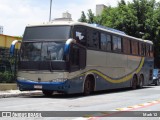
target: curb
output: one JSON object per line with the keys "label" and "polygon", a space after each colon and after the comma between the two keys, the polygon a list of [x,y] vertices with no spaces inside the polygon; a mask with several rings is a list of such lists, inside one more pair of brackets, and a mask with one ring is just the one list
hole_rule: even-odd
{"label": "curb", "polygon": [[17,84],[15,83],[0,83],[0,91],[11,90],[17,90]]}
{"label": "curb", "polygon": [[39,94],[42,95],[42,92],[40,91],[27,91],[23,92],[17,91],[19,93],[5,93],[1,92],[3,93],[0,92],[0,98],[4,98],[15,97],[23,96],[36,95],[38,94],[39,96]]}

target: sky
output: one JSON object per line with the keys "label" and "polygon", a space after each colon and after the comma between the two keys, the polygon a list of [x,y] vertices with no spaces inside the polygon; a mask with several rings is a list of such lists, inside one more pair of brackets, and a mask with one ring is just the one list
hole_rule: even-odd
{"label": "sky", "polygon": [[[22,36],[24,32],[25,28],[28,24],[48,22],[49,20],[50,0],[0,0],[0,26],[3,26],[5,35],[18,36]],[[52,19],[62,17],[62,13],[66,12],[67,11],[72,14],[72,18],[75,22],[76,21],[80,18],[82,10],[83,12],[84,10],[86,14],[88,10],[88,9],[92,9],[92,10],[95,14],[96,4],[104,4],[108,6],[116,6],[119,0],[52,0]],[[126,0],[124,1],[129,1],[131,2],[133,0]]]}

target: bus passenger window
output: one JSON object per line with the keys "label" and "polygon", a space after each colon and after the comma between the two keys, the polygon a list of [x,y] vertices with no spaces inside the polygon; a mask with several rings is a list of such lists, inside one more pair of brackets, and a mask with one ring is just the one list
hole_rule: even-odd
{"label": "bus passenger window", "polygon": [[131,41],[132,51],[133,56],[134,55],[138,55],[138,42],[136,41]]}
{"label": "bus passenger window", "polygon": [[146,56],[150,57],[149,56],[150,52],[150,48],[148,44],[146,44]]}
{"label": "bus passenger window", "polygon": [[99,32],[90,30],[87,32],[89,33],[88,37],[87,46],[94,49],[99,49]]}
{"label": "bus passenger window", "polygon": [[150,45],[150,57],[153,57],[153,46]]}
{"label": "bus passenger window", "polygon": [[86,46],[86,30],[82,28],[77,27],[74,32],[75,39],[74,37],[74,39],[79,43],[85,46]]}
{"label": "bus passenger window", "polygon": [[121,44],[121,38],[119,37],[113,36],[113,51],[120,52],[122,51]]}
{"label": "bus passenger window", "polygon": [[107,35],[107,51],[111,51],[111,36],[109,35]]}
{"label": "bus passenger window", "polygon": [[123,41],[123,52],[126,54],[130,54],[131,53],[130,50],[130,40],[129,40],[126,38],[124,38]]}
{"label": "bus passenger window", "polygon": [[105,52],[107,48],[106,47],[107,42],[106,44],[107,40],[107,39],[105,34],[101,33],[101,37],[100,42],[101,50],[105,50]]}

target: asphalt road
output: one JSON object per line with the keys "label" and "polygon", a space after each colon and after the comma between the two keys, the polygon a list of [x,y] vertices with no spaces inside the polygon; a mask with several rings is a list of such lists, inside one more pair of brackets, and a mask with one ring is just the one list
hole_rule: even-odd
{"label": "asphalt road", "polygon": [[[79,112],[78,111],[97,111],[91,114],[86,112],[83,116],[88,116],[93,117],[96,115],[100,117],[96,118],[92,118],[92,120],[103,120],[107,118],[108,119],[124,119],[128,120],[133,119],[146,119],[150,120],[151,116],[148,115],[152,114],[152,118],[156,120],[160,120],[160,108],[160,86],[148,86],[141,89],[134,90],[128,89],[121,89],[109,91],[98,92],[93,94],[89,96],[84,96],[80,94],[72,95],[54,95],[51,97],[46,97],[41,94],[33,95],[35,96],[29,96],[31,95],[26,96],[7,98],[1,98],[0,101],[0,111],[54,111],[77,111],[76,113],[81,113]],[[77,115],[72,118],[68,117],[58,118],[46,118],[51,120],[53,119],[57,120],[58,119],[62,120],[75,119],[75,120],[84,119],[81,117],[80,119]],[[137,113],[132,112],[135,111],[135,112],[139,111],[144,111],[144,115],[142,112],[142,118],[135,118]],[[126,113],[121,111],[133,111],[130,113]],[[33,118],[36,119],[47,119],[45,118]],[[128,115],[131,114],[131,117],[124,117],[127,116]],[[115,116],[113,115],[117,115],[116,117],[112,117],[110,116]],[[91,119],[86,117],[85,117],[85,119]],[[148,113],[148,111],[152,113],[151,114]],[[69,112],[67,113],[64,114],[70,114]],[[4,118],[2,119],[7,119],[8,120],[8,118]],[[157,116],[153,116],[156,115],[157,113]],[[106,112],[101,112],[104,111]],[[111,113],[114,112],[116,113]]]}

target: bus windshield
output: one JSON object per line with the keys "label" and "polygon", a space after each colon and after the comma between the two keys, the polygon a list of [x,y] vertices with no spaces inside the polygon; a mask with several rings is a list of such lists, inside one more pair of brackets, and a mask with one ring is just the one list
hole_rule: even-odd
{"label": "bus windshield", "polygon": [[70,34],[71,26],[37,26],[35,27],[28,27],[25,29],[24,38],[23,36],[23,41],[40,41],[44,40],[46,41],[53,40],[51,41],[56,40],[68,40],[66,39],[70,38]]}
{"label": "bus windshield", "polygon": [[20,60],[23,61],[46,61],[50,60],[55,61],[63,61],[64,59],[64,43],[62,42],[24,42],[22,45],[21,49],[21,53]]}

